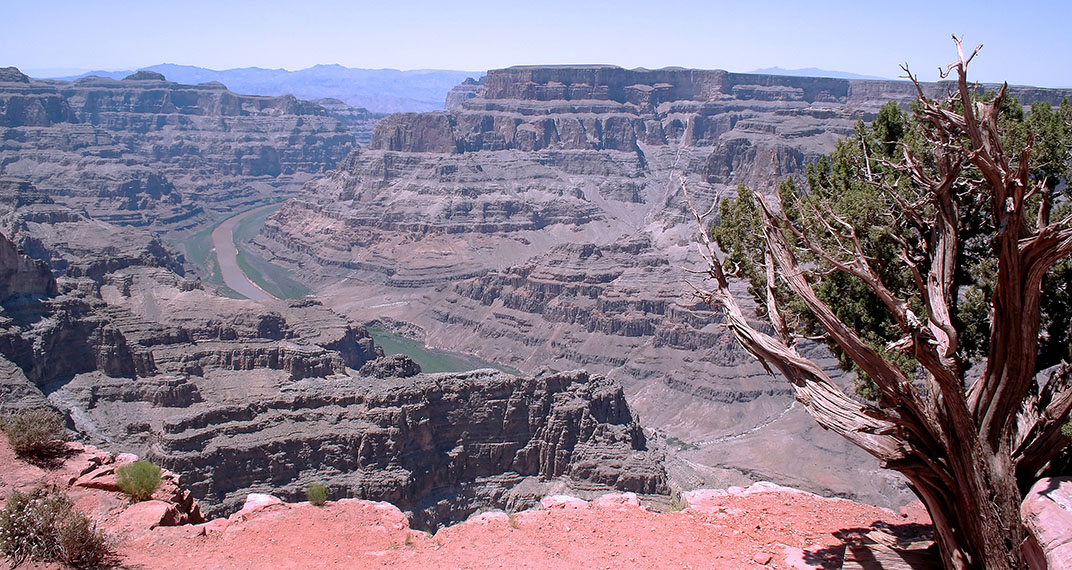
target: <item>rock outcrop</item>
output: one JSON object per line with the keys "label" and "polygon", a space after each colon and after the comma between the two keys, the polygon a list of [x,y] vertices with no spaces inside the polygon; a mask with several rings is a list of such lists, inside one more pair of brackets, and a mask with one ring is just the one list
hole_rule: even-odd
{"label": "rock outcrop", "polygon": [[6,177],[0,177],[0,231],[11,237],[21,251],[33,258],[45,263],[59,276],[71,278],[87,278],[100,283],[106,274],[133,266],[163,267],[179,275],[186,274],[182,257],[171,252],[158,237],[142,229],[119,226],[93,219],[82,212],[58,203],[29,183]]}
{"label": "rock outcrop", "polygon": [[477,96],[480,88],[484,85],[485,76],[481,76],[479,80],[469,77],[449,91],[446,97],[445,106],[447,110],[458,108],[466,101]]}
{"label": "rock outcrop", "polygon": [[7,308],[23,303],[27,300],[55,296],[58,292],[57,284],[47,264],[20,254],[15,245],[0,232],[0,304]]}
{"label": "rock outcrop", "polygon": [[[736,472],[729,478],[686,468],[689,485],[735,484],[738,477],[767,478],[821,492],[845,494],[889,504],[908,498],[858,468],[877,469],[875,462],[807,424],[783,381],[770,378],[736,346],[715,315],[694,299],[683,268],[697,268],[701,261],[690,244],[696,231],[678,184],[683,177],[699,210],[743,183],[768,192],[776,176],[796,175],[892,98],[906,105],[916,92],[910,83],[753,75],[690,69],[630,70],[607,66],[546,66],[493,70],[481,81],[468,81],[451,92],[446,112],[394,115],[378,122],[368,146],[352,153],[327,175],[312,182],[268,220],[254,244],[263,258],[301,270],[319,289],[325,301],[359,322],[387,318],[417,326],[428,345],[465,351],[533,374],[545,365],[561,370],[582,367],[619,379],[645,424],[681,441],[692,462]],[[830,455],[840,455],[831,478],[817,477],[808,466],[791,466],[777,457],[801,455],[817,466],[831,465]],[[1067,91],[1013,88],[1022,101],[1058,101]],[[773,430],[800,429],[814,443],[806,450],[790,449],[792,439]],[[739,458],[749,442],[770,451]],[[937,94],[948,87],[937,83],[924,88]]]}
{"label": "rock outcrop", "polygon": [[44,487],[61,491],[71,499],[77,509],[88,515],[97,527],[112,539],[150,532],[153,528],[203,524],[205,520],[196,499],[181,485],[179,476],[167,470],[162,470],[160,484],[147,501],[133,502],[121,491],[117,481],[116,469],[137,460],[137,456],[127,453],[112,454],[92,446],[74,442],[64,444],[63,451],[47,469],[26,463],[15,455],[4,438],[0,438],[0,456],[3,466],[0,472],[0,500],[6,499],[14,491],[27,492]]}
{"label": "rock outcrop", "polygon": [[292,372],[261,363],[239,373],[218,364],[197,374],[162,374],[133,378],[109,378],[99,373],[79,374],[53,391],[48,400],[69,412],[75,428],[108,445],[135,450],[178,474],[207,514],[232,513],[250,492],[270,492],[292,500],[301,499],[308,483],[327,484],[332,497],[354,497],[389,501],[407,511],[416,527],[428,528],[463,519],[477,509],[490,507],[516,509],[533,505],[545,495],[566,490],[583,494],[616,489],[650,495],[669,493],[661,452],[650,449],[616,382],[578,372],[522,378],[494,371],[381,378],[321,370],[318,376],[301,379]]}
{"label": "rock outcrop", "polygon": [[[649,494],[669,493],[660,453],[647,450],[644,437],[627,406],[619,384],[581,372],[526,379],[490,371],[423,377],[417,365],[404,356],[384,357],[366,331],[312,299],[254,302],[217,297],[178,273],[174,257],[143,229],[115,227],[56,204],[27,184],[16,183],[0,206],[0,222],[17,240],[0,239],[0,404],[19,406],[48,404],[65,412],[72,427],[94,443],[114,449],[135,450],[177,473],[210,513],[230,512],[252,490],[299,498],[308,482],[326,482],[335,495],[389,500],[411,511],[415,524],[431,527],[464,517],[480,507],[528,507],[549,492],[566,488],[587,491],[618,489]],[[99,465],[76,485],[98,488],[114,484],[114,466]],[[165,504],[140,508],[136,518],[177,519]],[[39,260],[21,253],[15,241],[35,247]]]}
{"label": "rock outcrop", "polygon": [[[56,203],[27,183],[0,179],[0,352],[5,362],[0,368],[0,393],[5,404],[31,404],[77,375],[94,372],[130,385],[131,398],[184,406],[199,399],[195,385],[186,384],[184,378],[214,370],[278,369],[294,379],[335,374],[359,367],[380,356],[364,328],[350,323],[313,300],[283,301],[262,305],[218,297],[204,290],[198,281],[185,277],[181,259],[145,230],[100,222]],[[99,389],[108,392],[110,380],[103,380]]]}
{"label": "rock outcrop", "polygon": [[1029,536],[1025,541],[1023,550],[1032,570],[1066,570],[1072,567],[1072,496],[1072,477],[1047,477],[1038,481],[1027,493],[1022,504],[1021,513]]}
{"label": "rock outcrop", "polygon": [[251,492],[231,516],[200,522],[198,505],[166,470],[164,485],[147,501],[135,503],[114,490],[113,467],[135,458],[129,454],[111,455],[81,444],[68,444],[70,455],[57,468],[45,470],[17,459],[4,439],[0,437],[0,502],[14,491],[49,486],[60,490],[105,533],[120,565],[135,568],[193,569],[242,566],[282,568],[311,566],[337,569],[523,567],[545,569],[625,566],[631,568],[702,567],[730,570],[764,563],[779,568],[838,567],[863,546],[905,548],[921,563],[936,564],[927,516],[920,508],[896,513],[839,499],[829,499],[767,484],[692,494],[682,511],[666,512],[632,492],[605,493],[585,499],[560,493],[547,497],[532,509],[514,511],[488,510],[432,534],[415,530],[402,511],[390,504],[357,499],[331,499],[319,507],[306,502],[285,502],[275,496]]}
{"label": "rock outcrop", "polygon": [[382,113],[375,113],[360,107],[353,107],[336,98],[327,97],[312,101],[322,107],[332,116],[348,127],[358,144],[365,145],[369,142],[375,123],[388,114]]}
{"label": "rock outcrop", "polygon": [[59,202],[87,211],[95,219],[128,225],[149,226],[158,230],[180,230],[202,224],[214,214],[290,193],[312,177],[332,168],[355,145],[352,130],[367,134],[375,118],[334,100],[328,108],[290,96],[272,97],[237,95],[221,84],[184,85],[168,81],[159,73],[144,70],[121,80],[89,76],[72,82],[33,80],[9,67],[0,77],[0,174],[32,183]]}
{"label": "rock outcrop", "polygon": [[[382,381],[369,377],[308,379],[276,387],[279,391],[252,404],[234,399],[200,403],[183,411],[173,410],[162,420],[150,420],[149,452],[154,460],[178,473],[209,513],[233,512],[250,492],[271,492],[292,500],[303,498],[306,485],[316,482],[327,484],[331,496],[390,501],[409,513],[414,524],[423,528],[463,519],[481,506],[516,509],[530,506],[555,489],[576,488],[579,492],[614,489],[650,494],[668,493],[659,453],[646,451],[645,440],[628,409],[618,384],[579,372],[524,379],[488,370],[461,374],[438,374]],[[99,391],[85,413],[99,426],[118,413],[134,422],[130,411],[139,405],[102,397]]]}

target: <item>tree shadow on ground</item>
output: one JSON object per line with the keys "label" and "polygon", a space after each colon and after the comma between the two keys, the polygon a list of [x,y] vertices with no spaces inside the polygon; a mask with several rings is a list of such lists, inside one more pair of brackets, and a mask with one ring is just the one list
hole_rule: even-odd
{"label": "tree shadow on ground", "polygon": [[16,455],[19,459],[44,470],[55,470],[61,467],[66,460],[78,454],[79,452],[65,445],[63,441],[56,440],[38,448],[31,452]]}
{"label": "tree shadow on ground", "polygon": [[[860,527],[841,529],[833,534],[840,540],[840,544],[810,551],[806,550],[803,555],[805,562],[823,570],[836,570],[842,568],[849,549],[862,549],[867,544],[884,546],[898,552],[910,552],[922,555],[923,558],[933,559],[937,565],[939,558],[937,546],[933,541],[933,525],[916,523],[890,524],[883,521],[876,521],[868,527]],[[921,569],[937,568],[941,566],[928,564],[921,566],[911,563],[907,566],[902,565],[897,568],[909,567]],[[876,570],[883,567],[875,565]]]}

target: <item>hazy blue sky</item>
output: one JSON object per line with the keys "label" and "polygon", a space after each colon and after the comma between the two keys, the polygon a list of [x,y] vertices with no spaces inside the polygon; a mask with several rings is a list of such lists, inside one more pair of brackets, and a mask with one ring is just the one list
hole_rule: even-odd
{"label": "hazy blue sky", "polygon": [[922,79],[934,79],[936,68],[953,60],[952,33],[965,36],[965,44],[986,46],[974,67],[973,79],[1072,88],[1072,65],[1069,61],[1072,3],[1067,0],[1031,1],[813,1],[737,0],[732,2],[677,0],[622,1],[534,0],[523,2],[469,0],[358,2],[308,0],[304,2],[193,0],[166,2],[128,1],[0,0],[5,23],[0,39],[0,66],[14,65],[23,68],[131,69],[166,62],[220,69],[251,66],[298,69],[325,62],[365,68],[482,70],[521,64],[602,63],[651,68],[677,66],[745,71],[772,66],[795,68],[811,67],[890,77],[899,75],[898,63],[907,62]]}

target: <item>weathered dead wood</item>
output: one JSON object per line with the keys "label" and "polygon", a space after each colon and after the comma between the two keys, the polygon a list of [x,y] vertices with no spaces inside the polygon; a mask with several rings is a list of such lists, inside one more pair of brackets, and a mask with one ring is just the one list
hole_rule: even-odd
{"label": "weathered dead wood", "polygon": [[[822,204],[804,201],[795,224],[783,204],[776,210],[755,196],[763,234],[767,316],[773,327],[773,336],[751,327],[731,293],[722,262],[705,229],[706,216],[688,204],[702,231],[701,246],[714,287],[698,293],[704,300],[720,307],[735,338],[769,370],[776,369],[793,385],[797,398],[822,426],[840,434],[905,475],[932,516],[943,560],[949,568],[1022,569],[1018,479],[1034,477],[1067,441],[1060,430],[1072,412],[1072,373],[1068,367],[1059,371],[1032,403],[1035,412],[1017,424],[1016,418],[1033,386],[1038,345],[1042,279],[1054,263],[1072,254],[1072,218],[1051,224],[1044,199],[1033,225],[1026,223],[1025,201],[1032,193],[1044,191],[1043,182],[1032,183],[1029,170],[1030,142],[1011,162],[1002,146],[998,122],[1005,86],[989,101],[977,100],[965,70],[980,48],[965,56],[960,40],[955,38],[959,58],[942,73],[957,76],[956,91],[945,104],[928,99],[913,75],[904,68],[917,87],[922,135],[932,154],[924,162],[905,145],[901,163],[883,162],[886,170],[901,173],[896,184],[875,177],[867,159],[861,174],[901,209],[890,215],[912,229],[894,237],[905,270],[910,272],[926,314],[915,316],[906,299],[889,288],[874,267],[853,226]],[[995,229],[994,254],[998,267],[993,300],[989,351],[983,372],[965,390],[967,365],[961,361],[958,330],[953,316],[958,294],[956,263],[961,251],[961,200],[989,200]],[[886,356],[873,348],[818,297],[811,281],[822,274],[798,259],[800,250],[813,255],[833,269],[854,276],[876,295],[904,336],[886,347],[914,358],[924,375],[921,390]],[[878,406],[862,403],[846,395],[812,362],[799,354],[775,294],[780,282],[808,308],[827,337],[875,381],[881,395]],[[908,180],[912,187],[907,200],[901,193],[901,182]]]}

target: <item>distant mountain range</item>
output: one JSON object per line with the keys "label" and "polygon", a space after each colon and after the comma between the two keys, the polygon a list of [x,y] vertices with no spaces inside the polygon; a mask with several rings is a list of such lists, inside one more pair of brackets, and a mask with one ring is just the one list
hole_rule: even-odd
{"label": "distant mountain range", "polygon": [[[479,78],[484,72],[449,70],[410,70],[348,68],[337,64],[319,65],[296,71],[252,67],[223,70],[215,70],[194,66],[163,63],[138,69],[161,73],[169,80],[181,83],[194,84],[217,81],[237,93],[257,95],[273,95],[292,94],[302,99],[313,100],[330,97],[341,100],[350,106],[362,107],[376,113],[423,112],[443,109],[446,95],[450,90],[468,77]],[[790,69],[771,67],[748,72],[758,74],[824,77],[851,79],[884,79],[888,78],[812,68]],[[29,70],[30,76],[71,80],[91,75],[121,79],[138,70],[108,71],[91,71],[75,75],[59,76],[58,70]]]}
{"label": "distant mountain range", "polygon": [[[468,77],[479,78],[484,72],[448,70],[422,70],[402,71],[390,69],[369,69],[349,68],[339,65],[317,65],[303,70],[289,71],[284,69],[240,68],[219,71],[199,67],[166,63],[138,69],[161,73],[170,81],[191,84],[219,81],[235,93],[258,95],[273,95],[292,94],[302,99],[336,98],[350,105],[381,113],[433,111],[443,109],[447,92]],[[136,70],[118,71],[93,71],[54,79],[75,79],[90,75],[122,79]]]}
{"label": "distant mountain range", "polygon": [[769,68],[757,69],[747,73],[773,75],[792,76],[821,77],[847,79],[882,80],[888,80],[891,78],[827,70],[815,68],[784,69],[777,67],[771,67]]}

